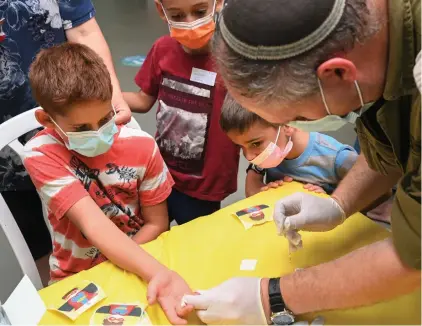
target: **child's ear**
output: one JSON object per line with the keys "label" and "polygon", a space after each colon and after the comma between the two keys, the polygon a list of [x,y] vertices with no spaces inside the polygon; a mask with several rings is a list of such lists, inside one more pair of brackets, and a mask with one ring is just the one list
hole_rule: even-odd
{"label": "child's ear", "polygon": [[47,128],[51,128],[54,129],[55,127],[54,123],[52,122],[50,117],[44,110],[40,109],[39,109],[35,111],[35,116],[37,121],[43,126]]}
{"label": "child's ear", "polygon": [[167,22],[167,19],[163,10],[163,8],[161,2],[163,0],[154,0],[156,7],[157,10],[160,17],[163,21]]}
{"label": "child's ear", "polygon": [[284,131],[286,135],[286,136],[290,137],[294,134],[297,129],[293,127],[286,125],[283,126],[284,130]]}

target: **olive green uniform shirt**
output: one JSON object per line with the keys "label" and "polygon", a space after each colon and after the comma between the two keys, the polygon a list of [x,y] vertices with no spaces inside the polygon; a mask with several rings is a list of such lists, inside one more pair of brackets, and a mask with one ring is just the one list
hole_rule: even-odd
{"label": "olive green uniform shirt", "polygon": [[389,51],[388,68],[383,98],[376,102],[357,122],[357,131],[362,150],[371,168],[384,174],[393,169],[399,171],[402,176],[398,184],[391,217],[393,238],[394,245],[403,262],[408,266],[421,269],[421,97],[417,85],[421,85],[420,62],[417,66],[416,58],[421,49],[421,23],[420,0],[389,0]]}

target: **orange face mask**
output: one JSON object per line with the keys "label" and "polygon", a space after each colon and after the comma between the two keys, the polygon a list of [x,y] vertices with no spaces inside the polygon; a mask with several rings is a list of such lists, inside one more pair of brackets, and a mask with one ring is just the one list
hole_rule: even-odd
{"label": "orange face mask", "polygon": [[193,50],[202,48],[207,45],[213,35],[215,28],[214,16],[215,10],[216,1],[214,1],[214,5],[212,13],[204,17],[189,23],[181,22],[174,22],[168,19],[165,9],[163,8],[164,13],[168,22],[170,30],[170,36],[175,39],[180,43],[188,48]]}

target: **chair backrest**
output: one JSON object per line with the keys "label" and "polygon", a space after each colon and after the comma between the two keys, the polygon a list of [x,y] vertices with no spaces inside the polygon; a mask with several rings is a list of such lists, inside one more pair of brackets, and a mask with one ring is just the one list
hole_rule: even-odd
{"label": "chair backrest", "polygon": [[[2,196],[0,195],[0,225],[11,247],[24,274],[28,275],[34,285],[37,289],[41,289],[43,286],[34,260],[22,234],[14,218]],[[41,127],[41,125],[36,121],[34,111],[39,108],[36,108],[19,115],[1,124],[0,125],[0,150],[1,150],[8,145],[20,155],[23,151],[23,145],[19,142],[18,138],[28,132]]]}

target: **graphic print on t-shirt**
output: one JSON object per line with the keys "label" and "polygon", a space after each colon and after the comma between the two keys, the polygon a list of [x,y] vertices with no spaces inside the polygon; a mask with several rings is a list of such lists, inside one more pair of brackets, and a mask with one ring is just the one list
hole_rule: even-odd
{"label": "graphic print on t-shirt", "polygon": [[[82,183],[87,191],[94,194],[98,198],[97,202],[104,202],[100,207],[104,214],[110,218],[117,226],[123,230],[125,223],[118,217],[126,215],[128,216],[127,226],[131,229],[138,230],[143,224],[142,220],[136,216],[132,209],[119,200],[118,198],[131,198],[136,194],[137,169],[129,167],[120,167],[113,163],[108,163],[105,165],[107,169],[103,172],[103,176],[120,182],[113,182],[111,187],[106,187],[101,180],[100,169],[92,169],[74,155],[71,159],[70,165],[75,175]],[[131,232],[126,232],[130,237],[137,232],[132,230]]]}
{"label": "graphic print on t-shirt", "polygon": [[203,167],[206,142],[213,102],[213,87],[190,81],[190,80],[165,74],[162,79],[159,96],[159,109],[157,115],[157,129],[156,140],[166,164],[171,168],[177,171],[194,174],[201,174]]}

